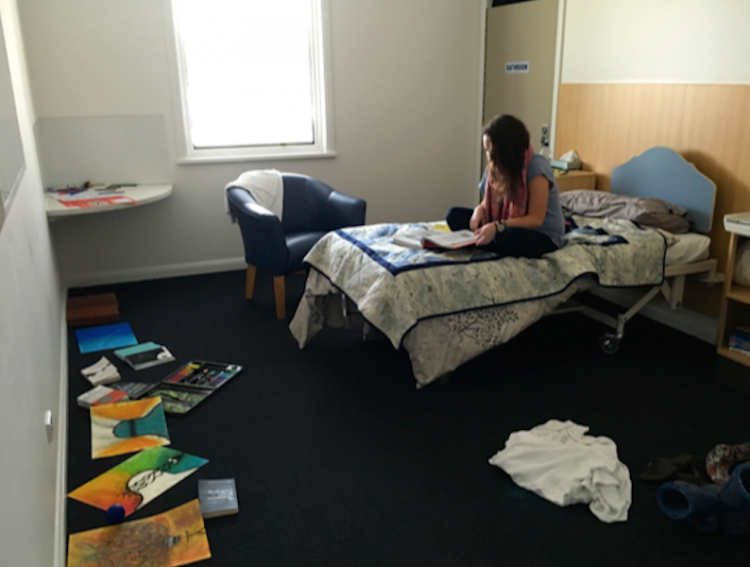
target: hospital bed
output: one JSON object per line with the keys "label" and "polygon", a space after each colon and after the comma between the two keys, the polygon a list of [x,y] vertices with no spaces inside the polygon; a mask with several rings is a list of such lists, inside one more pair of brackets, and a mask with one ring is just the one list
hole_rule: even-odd
{"label": "hospital bed", "polygon": [[657,198],[684,208],[695,225],[691,233],[671,235],[665,258],[664,282],[647,290],[642,297],[625,312],[614,317],[572,301],[558,308],[554,313],[578,311],[611,327],[615,331],[606,333],[600,339],[602,350],[610,355],[616,353],[624,334],[625,324],[654,298],[661,294],[671,309],[681,309],[686,278],[690,275],[697,275],[701,281],[709,286],[723,281],[723,274],[717,273],[717,259],[709,258],[711,239],[705,234],[711,231],[716,195],[716,185],[672,149],[656,146],[613,170],[611,178],[610,193],[638,198]]}
{"label": "hospital bed", "polygon": [[[499,258],[478,248],[450,251],[407,250],[393,243],[393,236],[414,225],[380,224],[329,232],[305,257],[310,269],[303,296],[289,328],[302,349],[326,326],[361,328],[365,334],[373,330],[408,352],[418,388],[444,376],[467,361],[507,341],[544,316],[577,310],[612,327],[613,331],[601,337],[601,349],[609,353],[617,352],[627,321],[655,297],[662,293],[672,309],[680,309],[686,276],[698,275],[708,284],[721,282],[716,260],[708,257],[710,240],[703,234],[711,229],[716,188],[713,183],[671,149],[658,147],[649,150],[612,171],[611,192],[626,196],[658,198],[683,208],[695,225],[695,232],[667,238],[663,233],[622,219],[572,217],[578,227],[566,235],[566,246],[540,259]],[[615,318],[570,300],[579,293],[599,287],[646,289],[644,296],[629,309]]]}

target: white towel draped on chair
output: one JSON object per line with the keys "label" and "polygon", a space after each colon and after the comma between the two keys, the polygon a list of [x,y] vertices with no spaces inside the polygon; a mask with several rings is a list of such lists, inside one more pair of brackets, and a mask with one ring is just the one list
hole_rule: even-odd
{"label": "white towel draped on chair", "polygon": [[259,205],[269,210],[281,220],[283,213],[283,181],[281,172],[277,170],[251,170],[242,173],[237,179],[226,185],[225,190],[225,207],[228,214],[231,214],[226,199],[226,190],[232,187],[238,187],[247,190]]}

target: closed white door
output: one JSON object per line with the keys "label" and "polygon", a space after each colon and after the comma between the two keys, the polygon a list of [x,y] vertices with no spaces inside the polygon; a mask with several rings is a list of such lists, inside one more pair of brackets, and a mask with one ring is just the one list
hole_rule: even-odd
{"label": "closed white door", "polygon": [[484,124],[497,114],[510,114],[522,120],[529,131],[532,144],[536,152],[540,151],[543,124],[551,128],[555,71],[558,0],[533,0],[488,9],[486,42],[484,104]]}

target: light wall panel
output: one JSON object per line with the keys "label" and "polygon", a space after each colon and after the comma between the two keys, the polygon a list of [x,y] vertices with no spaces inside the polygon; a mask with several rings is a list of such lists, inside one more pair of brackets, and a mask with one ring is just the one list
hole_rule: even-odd
{"label": "light wall panel", "polygon": [[[723,216],[728,213],[750,210],[750,89],[750,85],[680,84],[562,84],[559,91],[556,146],[558,154],[574,148],[581,157],[585,169],[597,172],[597,188],[608,190],[611,170],[653,146],[666,146],[675,150],[717,184],[717,197],[712,232],[711,255],[720,259],[720,269],[724,270],[727,254],[728,238],[723,229]],[[721,292],[720,286],[709,287],[691,280],[687,285],[685,306],[716,318]]]}

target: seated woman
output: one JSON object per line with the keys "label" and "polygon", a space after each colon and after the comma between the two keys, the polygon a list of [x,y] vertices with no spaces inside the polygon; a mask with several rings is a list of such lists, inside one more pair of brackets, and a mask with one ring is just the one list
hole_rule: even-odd
{"label": "seated woman", "polygon": [[564,220],[560,204],[558,188],[550,164],[546,158],[534,153],[529,143],[529,134],[524,124],[514,116],[503,115],[494,117],[483,129],[483,143],[488,164],[479,186],[480,190],[484,195],[483,201],[475,208],[455,207],[449,211],[446,220],[451,230],[471,229],[477,236],[477,245],[503,256],[536,258],[560,248],[563,244]]}

